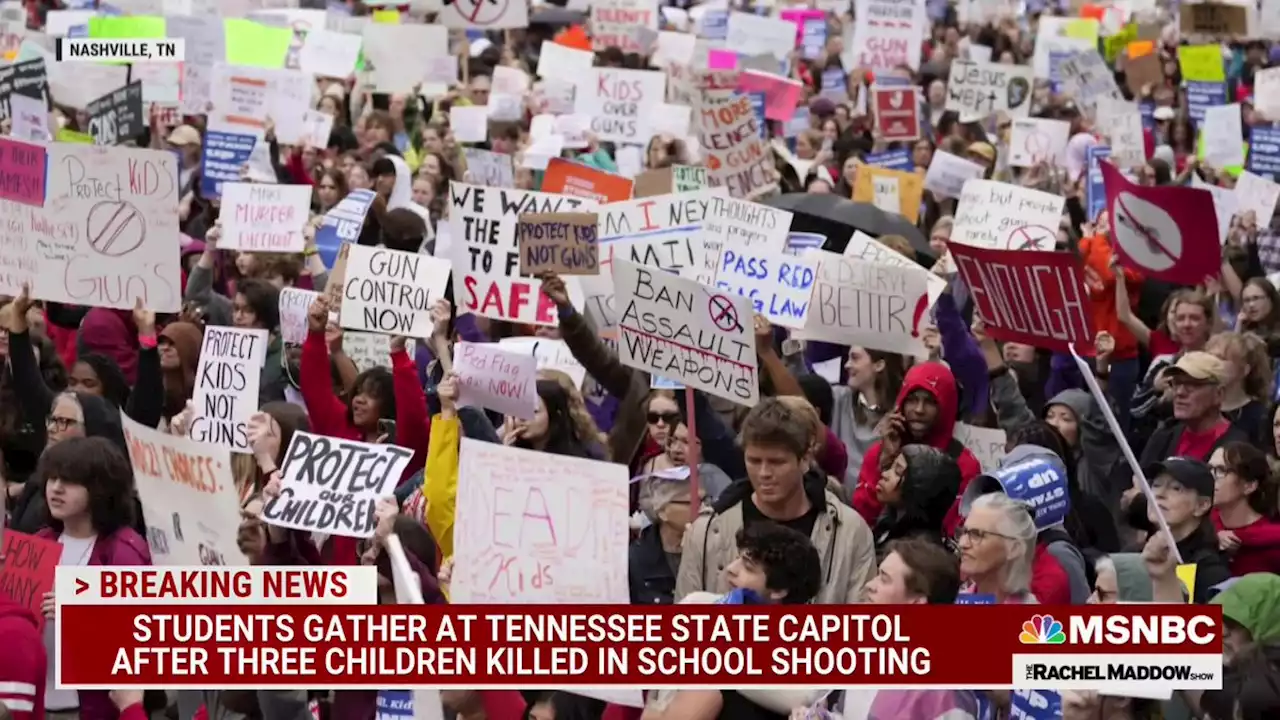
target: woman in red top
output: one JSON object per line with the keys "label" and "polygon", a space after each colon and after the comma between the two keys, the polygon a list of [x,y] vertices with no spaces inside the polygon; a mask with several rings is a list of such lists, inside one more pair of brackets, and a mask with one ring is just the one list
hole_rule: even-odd
{"label": "woman in red top", "polygon": [[1256,572],[1280,573],[1280,523],[1275,520],[1277,488],[1265,455],[1261,450],[1243,442],[1231,442],[1214,451],[1209,461],[1215,484],[1212,517],[1218,537],[1220,549],[1230,556],[1230,570],[1234,577]]}

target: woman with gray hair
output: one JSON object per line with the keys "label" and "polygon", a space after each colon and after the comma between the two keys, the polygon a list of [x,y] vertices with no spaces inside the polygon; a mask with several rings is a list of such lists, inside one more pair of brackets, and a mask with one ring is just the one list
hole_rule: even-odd
{"label": "woman with gray hair", "polygon": [[957,531],[961,575],[970,579],[964,592],[994,597],[996,603],[1037,603],[1030,589],[1037,531],[1030,508],[1002,493],[989,493],[975,499],[962,527]]}

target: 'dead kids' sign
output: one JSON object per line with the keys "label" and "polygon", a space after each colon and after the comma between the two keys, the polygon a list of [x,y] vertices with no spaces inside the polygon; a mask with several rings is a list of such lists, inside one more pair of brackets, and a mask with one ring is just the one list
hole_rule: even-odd
{"label": "'dead kids' sign", "polygon": [[262,517],[267,524],[306,531],[360,538],[372,537],[375,528],[374,511],[378,499],[392,495],[413,455],[412,451],[398,446],[345,440],[297,431],[291,440],[281,471],[281,493],[263,508]]}
{"label": "'dead kids' sign", "polygon": [[1104,180],[1113,246],[1123,265],[1164,281],[1183,284],[1199,284],[1208,276],[1217,276],[1221,251],[1213,196],[1206,190],[1173,186],[1143,187],[1130,182],[1110,163],[1103,161],[1100,165]]}
{"label": "'dead kids' sign", "polygon": [[[589,199],[537,192],[487,187],[451,182],[449,228],[454,241],[451,250],[453,258],[454,294],[460,311],[519,323],[552,326],[558,324],[555,303],[540,293],[540,281],[520,274],[520,255],[517,240],[517,225],[521,215],[591,211],[597,204]],[[566,286],[576,306],[581,306],[573,296],[580,295],[579,286],[568,277]]]}
{"label": "'dead kids' sign", "polygon": [[752,406],[759,400],[758,375],[751,301],[735,294],[711,289],[690,280],[615,258],[612,270],[618,306],[622,308],[618,319],[620,360],[624,365],[682,382],[686,385],[744,405]]}

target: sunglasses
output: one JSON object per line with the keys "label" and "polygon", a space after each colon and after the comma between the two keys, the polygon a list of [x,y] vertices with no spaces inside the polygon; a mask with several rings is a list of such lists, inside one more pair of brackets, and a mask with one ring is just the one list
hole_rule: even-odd
{"label": "sunglasses", "polygon": [[649,412],[647,415],[647,420],[649,424],[657,424],[663,422],[668,425],[675,425],[680,418],[679,413],[665,413]]}

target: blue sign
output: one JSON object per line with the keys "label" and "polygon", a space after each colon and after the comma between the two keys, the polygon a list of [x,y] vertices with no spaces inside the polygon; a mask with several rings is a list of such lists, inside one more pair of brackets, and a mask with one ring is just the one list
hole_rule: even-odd
{"label": "blue sign", "polygon": [[810,109],[806,106],[796,108],[794,113],[791,118],[783,124],[783,133],[785,138],[793,138],[797,136],[802,132],[810,127],[811,123]]}
{"label": "blue sign", "polygon": [[1227,87],[1225,82],[1197,82],[1187,81],[1186,86],[1186,96],[1190,117],[1197,126],[1203,123],[1206,110],[1210,107],[1214,107],[1227,104]]}
{"label": "blue sign", "polygon": [[358,189],[351,192],[325,215],[315,233],[315,244],[325,267],[332,269],[337,257],[340,246],[345,243],[353,243],[357,242],[370,206],[376,195],[372,190]]}
{"label": "blue sign", "polygon": [[1060,63],[1072,57],[1074,53],[1068,52],[1053,52],[1051,51],[1049,55],[1049,75],[1051,92],[1055,94],[1060,93],[1062,89],[1062,80],[1059,68]]}
{"label": "blue sign", "polygon": [[1144,130],[1150,131],[1154,131],[1156,126],[1154,115],[1156,107],[1154,101],[1144,101],[1139,103],[1139,108]]}
{"label": "blue sign", "polygon": [[987,474],[998,482],[1006,495],[1033,508],[1036,529],[1041,530],[1059,524],[1063,521],[1069,508],[1069,499],[1067,489],[1067,471],[1060,460],[1043,455],[1037,455]]}
{"label": "blue sign", "polygon": [[666,378],[656,374],[650,374],[651,381],[650,386],[651,389],[657,389],[678,390],[685,389],[685,385],[680,382]]}
{"label": "blue sign", "polygon": [[767,139],[768,135],[768,127],[765,108],[766,104],[766,94],[762,92],[756,93],[747,93],[751,100],[752,108],[756,118],[759,129],[760,137]]}
{"label": "blue sign", "polygon": [[255,137],[251,135],[211,131],[207,131],[202,149],[201,194],[206,198],[220,198],[221,188],[223,182],[241,182],[240,169],[248,162],[257,141]]}
{"label": "blue sign", "polygon": [[1269,127],[1253,127],[1250,134],[1250,145],[1247,161],[1247,169],[1255,174],[1270,176],[1280,175],[1280,129]]}
{"label": "blue sign", "polygon": [[1059,720],[1062,716],[1062,701],[1059,693],[1045,690],[1013,690],[1011,694],[1010,720]]}
{"label": "blue sign", "polygon": [[1111,156],[1111,147],[1103,146],[1093,146],[1086,150],[1088,169],[1086,191],[1086,220],[1091,223],[1097,219],[1099,214],[1105,209],[1106,199],[1104,183],[1099,161],[1107,159]]}
{"label": "blue sign", "polygon": [[700,36],[709,40],[723,40],[727,38],[727,27],[729,16],[729,10],[709,10],[703,15],[700,32]]}
{"label": "blue sign", "polygon": [[825,18],[805,18],[802,28],[801,45],[804,59],[812,60],[818,58],[821,54],[825,46],[827,37],[827,26]]}
{"label": "blue sign", "polygon": [[412,690],[379,690],[377,695],[375,720],[412,720],[414,715]]}
{"label": "blue sign", "polygon": [[824,70],[821,77],[821,91],[825,93],[829,91],[847,93],[847,76],[842,68],[837,67]]}
{"label": "blue sign", "polygon": [[869,153],[864,157],[867,164],[896,170],[909,172],[914,171],[915,167],[912,159],[911,150],[905,148],[878,153]]}
{"label": "blue sign", "polygon": [[826,236],[818,233],[798,232],[792,232],[788,234],[785,248],[785,252],[795,255],[802,255],[809,249],[816,248],[821,249],[827,240]]}
{"label": "blue sign", "polygon": [[996,596],[992,594],[960,593],[956,597],[954,604],[959,605],[992,605],[996,604]]}
{"label": "blue sign", "polygon": [[879,87],[904,87],[911,86],[912,82],[910,78],[903,77],[895,75],[886,75],[875,77],[875,85]]}

